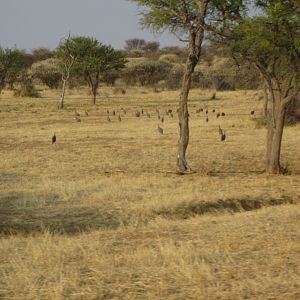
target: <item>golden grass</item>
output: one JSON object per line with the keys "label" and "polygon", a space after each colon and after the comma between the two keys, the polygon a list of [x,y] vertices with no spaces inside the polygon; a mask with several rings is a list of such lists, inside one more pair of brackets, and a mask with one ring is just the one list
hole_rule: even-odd
{"label": "golden grass", "polygon": [[[86,90],[68,91],[65,111],[56,111],[58,93],[44,91],[42,99],[14,98],[8,91],[0,96],[0,118],[0,298],[8,299],[300,299],[299,217],[300,181],[299,125],[285,128],[282,149],[282,159],[290,173],[285,176],[268,176],[262,173],[266,131],[264,127],[258,128],[249,114],[253,108],[260,115],[262,104],[259,91],[219,92],[217,100],[211,101],[209,91],[192,90],[190,100],[190,115],[191,136],[187,159],[196,173],[188,176],[175,175],[175,159],[178,130],[176,115],[178,92],[155,93],[146,89],[128,89],[126,95],[113,95],[112,89],[104,88],[96,106],[90,105]],[[174,119],[165,115],[164,136],[157,133],[156,107],[162,112],[170,108],[174,111]],[[221,143],[218,134],[218,125],[226,130],[227,140]],[[134,116],[134,112],[142,109],[151,113],[151,118]],[[205,123],[206,113],[195,114],[196,108],[209,108],[209,122]],[[106,109],[117,111],[116,117],[111,116],[112,122],[107,122]],[[218,120],[212,112],[212,108],[227,114]],[[81,122],[74,121],[74,109],[82,113]],[[50,144],[53,131],[57,134],[57,144]],[[125,116],[121,111],[121,106],[127,111]],[[84,109],[89,110],[89,116],[85,116]],[[123,122],[117,121],[120,112]]]}

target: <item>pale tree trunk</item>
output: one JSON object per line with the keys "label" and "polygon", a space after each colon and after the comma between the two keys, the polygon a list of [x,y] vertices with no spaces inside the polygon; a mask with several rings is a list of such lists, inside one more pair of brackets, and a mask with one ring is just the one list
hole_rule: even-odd
{"label": "pale tree trunk", "polygon": [[65,95],[66,87],[67,80],[65,79],[63,79],[63,83],[62,88],[61,97],[58,103],[58,109],[63,109],[64,107],[64,99]]}
{"label": "pale tree trunk", "polygon": [[64,107],[64,102],[65,94],[67,83],[70,77],[70,73],[73,65],[75,62],[76,58],[72,55],[70,54],[69,56],[70,60],[64,63],[64,71],[62,75],[62,81],[63,83],[61,97],[58,103],[58,109],[63,109]]}

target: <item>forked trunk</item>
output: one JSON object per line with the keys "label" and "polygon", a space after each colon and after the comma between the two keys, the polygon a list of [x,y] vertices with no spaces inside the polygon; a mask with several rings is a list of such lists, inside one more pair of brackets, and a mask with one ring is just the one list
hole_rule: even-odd
{"label": "forked trunk", "polygon": [[281,173],[282,169],[280,164],[280,160],[281,144],[283,132],[285,115],[285,106],[281,103],[275,103],[274,111],[274,115],[269,114],[268,119],[267,143],[266,160],[266,172],[272,174],[277,174]]}

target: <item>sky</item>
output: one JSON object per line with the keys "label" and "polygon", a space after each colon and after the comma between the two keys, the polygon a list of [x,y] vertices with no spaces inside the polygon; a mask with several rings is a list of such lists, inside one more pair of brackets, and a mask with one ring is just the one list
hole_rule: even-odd
{"label": "sky", "polygon": [[25,49],[28,51],[41,47],[53,49],[59,44],[60,40],[71,32],[71,35],[80,35],[93,37],[105,44],[109,44],[118,49],[122,49],[125,44],[125,40],[132,38],[142,38],[148,41],[158,41],[163,46],[181,45],[177,38],[169,34],[154,34],[147,30],[141,30],[139,23],[140,16],[137,5],[126,0],[0,0],[1,5],[0,16],[0,46],[3,48],[10,48],[15,46],[20,49]]}

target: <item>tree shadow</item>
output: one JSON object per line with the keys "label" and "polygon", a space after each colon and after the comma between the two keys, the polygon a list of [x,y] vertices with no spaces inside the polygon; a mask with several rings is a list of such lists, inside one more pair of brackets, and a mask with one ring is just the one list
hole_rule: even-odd
{"label": "tree shadow", "polygon": [[[116,210],[101,209],[97,207],[71,206],[62,205],[59,201],[59,197],[55,194],[47,195],[35,195],[34,203],[41,201],[44,205],[33,205],[28,203],[30,195],[22,193],[14,193],[0,197],[0,235],[31,234],[47,231],[52,233],[61,234],[69,234],[71,235],[85,231],[97,229],[109,229],[116,228],[121,225],[120,218],[120,212]],[[27,203],[23,203],[26,198]]]}

